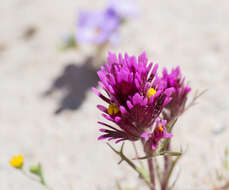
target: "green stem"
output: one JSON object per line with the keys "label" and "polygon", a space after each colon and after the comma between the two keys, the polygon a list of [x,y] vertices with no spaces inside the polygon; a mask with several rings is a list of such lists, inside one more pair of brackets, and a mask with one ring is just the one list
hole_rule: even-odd
{"label": "green stem", "polygon": [[163,188],[165,188],[161,190],[166,190],[167,186],[168,186],[171,175],[174,169],[176,164],[179,160],[181,157],[182,156],[177,156],[177,158],[173,161],[172,162],[170,169],[169,169],[167,174],[165,178],[164,184]]}
{"label": "green stem", "polygon": [[151,190],[155,190],[155,183],[154,168],[153,160],[154,159],[150,158],[146,161],[148,161],[149,172],[150,174],[151,186]]}
{"label": "green stem", "polygon": [[162,181],[161,177],[162,178],[161,174],[161,170],[159,164],[157,160],[157,158],[155,158],[154,160],[155,166],[155,168],[157,176],[158,179],[160,184],[162,183],[161,179]]}
{"label": "green stem", "polygon": [[121,161],[118,163],[122,163],[120,162],[125,161],[130,167],[134,169],[145,182],[149,187],[151,186],[150,179],[148,179],[148,177],[146,173],[145,172],[144,173],[142,169],[137,167],[133,162],[124,155],[123,150],[124,142],[122,145],[121,150],[120,152],[115,149],[108,143],[106,144],[117,154],[121,157]]}
{"label": "green stem", "polygon": [[[161,184],[161,190],[166,190],[168,181],[167,180],[168,173],[169,171],[169,167],[171,162],[171,158],[168,156],[164,156],[164,167],[163,176],[164,176],[162,181]],[[168,144],[166,148],[166,151],[169,151],[170,147],[170,141],[168,141]]]}
{"label": "green stem", "polygon": [[45,186],[47,186],[44,178],[42,174],[42,173],[39,175],[40,179],[40,183]]}
{"label": "green stem", "polygon": [[[138,153],[135,142],[132,142],[133,147],[135,152],[136,158],[139,158],[139,153]],[[140,165],[144,170],[144,167],[143,162],[139,159],[138,160]]]}
{"label": "green stem", "polygon": [[[161,181],[161,190],[166,190],[167,189],[168,183],[169,182],[169,178],[170,178],[171,172],[173,171],[173,168],[172,167],[175,167],[171,165],[171,158],[165,155],[164,157],[164,171],[163,171],[163,176],[164,176],[162,181]],[[169,133],[170,132],[171,134],[172,130],[177,121],[177,117],[174,117],[167,125],[166,127]],[[164,147],[163,147],[165,151],[167,151],[167,152],[170,151],[170,145],[171,143],[170,143],[171,141],[170,137],[169,139],[166,139],[166,141],[164,145]],[[171,167],[169,170],[169,167]],[[171,168],[172,168],[172,171],[171,171]],[[171,165],[171,166],[170,165]]]}
{"label": "green stem", "polygon": [[37,179],[39,178],[35,178],[27,174],[24,170],[19,170],[21,171],[23,175],[31,180],[43,185],[49,190],[50,190],[52,189],[48,186],[47,185],[42,174],[39,174],[40,180]]}

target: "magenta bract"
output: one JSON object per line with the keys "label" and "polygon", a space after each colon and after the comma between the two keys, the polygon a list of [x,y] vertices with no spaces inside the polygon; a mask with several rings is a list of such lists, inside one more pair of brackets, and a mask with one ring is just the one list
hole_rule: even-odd
{"label": "magenta bract", "polygon": [[162,138],[171,138],[173,135],[167,132],[166,125],[166,120],[161,120],[158,118],[157,117],[155,124],[154,130],[150,133],[144,133],[140,136],[145,139],[145,143],[144,147],[145,151],[146,152],[150,153],[151,151],[156,149],[159,142]]}

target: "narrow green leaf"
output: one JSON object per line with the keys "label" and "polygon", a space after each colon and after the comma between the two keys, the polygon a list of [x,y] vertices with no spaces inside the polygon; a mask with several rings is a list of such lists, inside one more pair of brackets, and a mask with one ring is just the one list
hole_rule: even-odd
{"label": "narrow green leaf", "polygon": [[124,147],[124,143],[122,144],[121,149],[122,150],[118,151],[114,148],[108,143],[107,144],[114,152],[120,156],[122,162],[123,161],[124,161],[137,172],[146,183],[148,186],[152,186],[151,185],[148,175],[144,172],[142,168],[138,168],[123,152]]}
{"label": "narrow green leaf", "polygon": [[164,155],[169,156],[181,156],[182,154],[182,152],[164,152]]}
{"label": "narrow green leaf", "polygon": [[141,160],[155,157],[160,156],[180,156],[183,154],[180,152],[162,152],[160,153],[156,153],[152,155],[147,155],[142,157],[134,158],[134,160],[136,160],[140,159]]}
{"label": "narrow green leaf", "polygon": [[137,168],[138,171],[145,180],[149,183],[150,183],[150,175],[149,174],[145,169],[141,168]]}

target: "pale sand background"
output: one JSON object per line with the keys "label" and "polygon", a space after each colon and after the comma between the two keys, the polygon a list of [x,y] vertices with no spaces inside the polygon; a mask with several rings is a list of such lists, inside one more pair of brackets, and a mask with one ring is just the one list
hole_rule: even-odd
{"label": "pale sand background", "polygon": [[[94,83],[95,75],[93,71],[89,71],[82,63],[89,51],[86,47],[80,52],[73,51],[62,53],[57,50],[57,44],[61,34],[72,30],[74,26],[76,10],[80,8],[99,7],[105,6],[105,1],[86,1],[68,0],[64,1],[44,0],[1,0],[0,5],[0,99],[0,190],[43,190],[42,186],[31,181],[9,166],[8,162],[12,155],[19,153],[25,155],[25,167],[40,160],[43,164],[47,181],[54,190],[107,190],[115,189],[115,180],[119,179],[131,188],[142,184],[136,182],[136,175],[125,165],[117,165],[118,158],[108,148],[103,141],[99,143],[96,139],[99,134],[96,121],[101,118],[95,106],[100,101],[89,89]],[[176,189],[185,190],[209,190],[208,174],[219,164],[219,156],[227,145],[229,147],[228,123],[229,99],[228,101],[229,64],[229,4],[228,0],[174,0],[148,1],[139,1],[139,17],[132,20],[121,29],[121,41],[118,47],[111,49],[115,51],[128,52],[136,55],[145,50],[151,60],[158,61],[162,65],[170,67],[180,65],[193,89],[208,89],[207,93],[199,100],[200,104],[194,107],[181,118],[177,126],[175,135],[176,143],[175,150],[179,150],[180,145],[188,147],[188,151],[178,166],[182,169]],[[58,116],[54,114],[55,110],[61,107],[61,100],[69,101],[69,97],[79,109],[62,111]],[[23,38],[23,33],[31,26],[37,27],[37,33],[30,39]],[[56,78],[60,78],[57,83],[60,88],[44,98],[44,93],[51,87]],[[215,131],[221,131],[217,135]],[[66,77],[67,73],[71,77]]]}

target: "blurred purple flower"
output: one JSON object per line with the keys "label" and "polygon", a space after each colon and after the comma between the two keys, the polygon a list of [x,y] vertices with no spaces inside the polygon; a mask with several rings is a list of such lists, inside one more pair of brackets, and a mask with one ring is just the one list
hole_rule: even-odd
{"label": "blurred purple flower", "polygon": [[171,138],[173,136],[172,134],[167,132],[166,127],[166,120],[162,120],[162,121],[158,118],[157,117],[155,127],[153,131],[154,132],[148,133],[143,133],[141,136],[142,138],[146,140],[144,147],[145,151],[149,153],[156,149],[159,142],[162,138]]}
{"label": "blurred purple flower", "polygon": [[136,16],[137,12],[137,9],[136,0],[110,0],[108,7],[108,9],[112,10],[114,13],[122,19],[124,19]]}
{"label": "blurred purple flower", "polygon": [[164,118],[168,121],[169,121],[173,118],[178,116],[179,115],[184,111],[186,102],[187,100],[187,96],[191,90],[191,88],[187,85],[185,83],[185,77],[182,76],[180,69],[180,67],[179,66],[172,70],[170,74],[165,67],[163,70],[163,75],[161,79],[163,81],[164,81],[165,88],[168,88],[173,87],[175,90],[173,94],[172,95],[172,101],[171,101],[166,105],[166,109],[170,112],[164,112]]}
{"label": "blurred purple flower", "polygon": [[118,27],[120,24],[120,19],[114,14],[111,11],[107,10],[106,11],[90,12],[84,11],[80,12],[78,19],[77,26],[76,39],[77,43],[83,43],[81,42],[89,43],[102,44],[110,40],[115,36],[117,36],[117,31]]}
{"label": "blurred purple flower", "polygon": [[116,143],[125,140],[129,140],[134,141],[140,139],[142,134],[151,130],[156,118],[161,114],[162,110],[171,100],[170,96],[174,90],[173,88],[164,88],[163,83],[157,75],[158,65],[153,63],[147,64],[148,60],[145,53],[141,54],[138,59],[134,56],[129,56],[125,54],[124,58],[120,53],[118,57],[115,54],[109,53],[108,58],[108,62],[104,67],[103,65],[98,73],[100,79],[99,84],[106,93],[107,97],[100,93],[97,89],[93,88],[94,92],[103,100],[108,103],[108,107],[100,105],[96,106],[104,113],[102,115],[108,120],[116,124],[119,127],[115,127],[103,122],[97,122],[100,124],[105,126],[110,129],[100,129],[104,134],[99,137],[98,140],[106,139],[111,140],[116,139]]}

